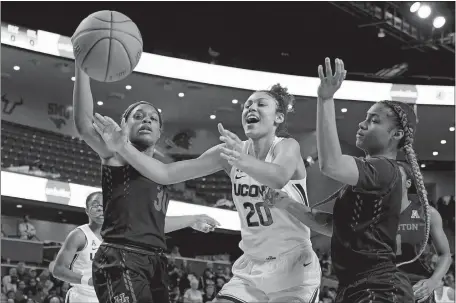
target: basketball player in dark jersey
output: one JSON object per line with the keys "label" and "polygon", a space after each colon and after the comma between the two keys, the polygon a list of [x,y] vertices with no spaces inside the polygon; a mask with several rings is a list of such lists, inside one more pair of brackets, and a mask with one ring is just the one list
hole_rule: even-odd
{"label": "basketball player in dark jersey", "polygon": [[[169,301],[165,251],[165,233],[184,228],[189,226],[207,232],[214,229],[219,223],[206,215],[166,217],[169,198],[165,185],[184,181],[186,176],[180,169],[183,161],[167,165],[155,160],[163,165],[153,173],[159,173],[162,178],[149,178],[150,174],[134,169],[119,153],[113,152],[96,131],[93,122],[93,102],[90,86],[90,78],[77,68],[73,99],[74,118],[77,130],[86,143],[100,156],[102,163],[102,184],[104,221],[101,232],[103,242],[97,252],[93,261],[93,283],[99,301],[112,303],[117,302],[165,303]],[[124,148],[133,148],[142,156],[152,160],[156,143],[160,136],[162,128],[162,117],[154,106],[146,102],[138,102],[131,105],[122,116],[125,137],[128,143]]]}
{"label": "basketball player in dark jersey", "polygon": [[401,263],[413,259],[418,253],[420,248],[423,243],[425,231],[424,210],[420,203],[415,199],[414,195],[407,195],[414,193],[413,182],[413,173],[408,164],[399,162],[402,179],[402,204],[398,232],[396,236],[396,261],[398,268],[408,276],[412,284],[416,301],[420,302],[435,303],[434,292],[440,285],[452,262],[450,249],[447,237],[443,229],[441,216],[435,208],[430,207],[431,222],[430,229],[430,237],[439,257],[435,269],[431,269],[429,260],[425,260],[424,256],[412,263],[401,265]]}
{"label": "basketball player in dark jersey", "polygon": [[[317,203],[314,207],[335,199],[333,216],[320,212],[286,199],[281,199],[285,203],[279,207],[285,208],[293,215],[314,230],[331,235],[331,253],[334,270],[339,282],[338,292],[336,302],[358,303],[365,302],[414,302],[413,289],[407,276],[398,270],[395,265],[396,237],[401,207],[402,187],[400,170],[396,160],[399,150],[404,150],[407,161],[413,167],[413,175],[420,202],[425,210],[423,214],[426,224],[424,239],[425,244],[429,236],[429,222],[427,194],[413,147],[414,132],[416,125],[416,117],[412,107],[400,102],[384,101],[376,103],[368,110],[366,119],[360,123],[356,138],[356,146],[365,152],[366,157],[358,158],[342,154],[336,127],[334,96],[345,78],[346,73],[342,60],[336,59],[336,71],[333,75],[329,58],[325,61],[326,69],[326,77],[323,72],[323,67],[319,66],[318,71],[321,82],[318,91],[317,116],[317,141],[319,164],[323,174],[346,185],[321,203]],[[414,262],[424,250],[424,244],[408,263]],[[275,193],[279,198],[284,194]],[[281,203],[273,201],[275,205]]]}

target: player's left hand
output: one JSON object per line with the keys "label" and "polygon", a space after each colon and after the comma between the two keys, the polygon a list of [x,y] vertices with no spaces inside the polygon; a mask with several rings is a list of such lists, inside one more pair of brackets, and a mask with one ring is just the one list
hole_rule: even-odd
{"label": "player's left hand", "polygon": [[113,120],[109,117],[105,116],[102,116],[95,112],[93,125],[95,129],[102,138],[108,148],[112,152],[117,152],[121,148],[128,142],[125,124],[124,120],[122,120],[122,128]]}
{"label": "player's left hand", "polygon": [[207,233],[210,232],[214,231],[216,227],[220,226],[220,223],[213,218],[207,215],[203,214],[199,215],[197,215],[193,216],[193,221],[190,226],[191,227],[196,230]]}
{"label": "player's left hand", "polygon": [[423,279],[425,280],[421,280],[414,285],[413,286],[414,295],[417,300],[418,303],[423,302],[432,295],[435,289],[439,286],[438,283],[431,279]]}

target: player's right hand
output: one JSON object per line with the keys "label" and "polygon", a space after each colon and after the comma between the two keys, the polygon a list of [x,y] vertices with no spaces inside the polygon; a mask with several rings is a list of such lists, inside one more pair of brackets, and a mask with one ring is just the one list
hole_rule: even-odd
{"label": "player's right hand", "polygon": [[91,277],[88,281],[89,286],[95,286],[93,284],[93,280]]}
{"label": "player's right hand", "polygon": [[318,97],[322,100],[332,99],[335,93],[341,86],[346,76],[346,71],[344,68],[344,64],[342,60],[338,59],[335,60],[335,68],[336,70],[334,76],[331,68],[331,63],[329,58],[326,58],[325,60],[326,78],[323,70],[323,66],[321,65],[318,66],[318,74],[321,81],[317,91]]}
{"label": "player's right hand", "polygon": [[286,201],[288,201],[284,198],[289,198],[288,194],[282,190],[274,189],[268,187],[265,191],[263,198],[264,198],[264,202],[270,207],[275,207],[280,209],[284,209],[287,205]]}
{"label": "player's right hand", "polygon": [[126,129],[124,120],[122,120],[122,128],[113,120],[109,117],[105,116],[102,116],[95,112],[93,124],[94,128],[102,138],[108,148],[112,152],[116,152],[123,147],[128,142]]}

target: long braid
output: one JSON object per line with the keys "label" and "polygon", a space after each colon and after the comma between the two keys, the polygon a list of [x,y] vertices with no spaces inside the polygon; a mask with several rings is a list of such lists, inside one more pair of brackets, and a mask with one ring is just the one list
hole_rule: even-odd
{"label": "long braid", "polygon": [[425,236],[424,241],[417,255],[412,260],[398,264],[397,266],[413,263],[419,258],[426,248],[430,233],[430,208],[427,196],[427,191],[424,184],[424,179],[419,167],[416,154],[413,148],[414,134],[414,129],[409,124],[407,114],[398,103],[389,101],[381,101],[385,104],[390,107],[399,118],[400,125],[404,131],[404,137],[399,146],[403,149],[407,161],[411,166],[415,185],[419,199],[425,211]]}

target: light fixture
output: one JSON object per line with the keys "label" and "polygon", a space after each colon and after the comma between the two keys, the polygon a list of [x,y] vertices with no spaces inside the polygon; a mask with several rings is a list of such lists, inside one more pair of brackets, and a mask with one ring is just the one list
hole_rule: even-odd
{"label": "light fixture", "polygon": [[427,5],[424,5],[420,7],[418,11],[418,16],[423,19],[425,19],[430,16],[431,12],[431,8]]}
{"label": "light fixture", "polygon": [[14,66],[13,69],[17,71],[21,69],[20,68],[19,66]]}
{"label": "light fixture", "polygon": [[237,104],[238,102],[238,100],[237,99],[233,99],[232,102],[233,104]]}
{"label": "light fixture", "polygon": [[443,16],[440,16],[436,17],[433,21],[433,26],[438,29],[439,28],[440,28],[445,24],[446,20]]}
{"label": "light fixture", "polygon": [[61,215],[64,213],[61,211],[59,211],[58,214]]}
{"label": "light fixture", "polygon": [[103,101],[97,101],[97,103],[100,107],[101,106],[104,104]]}
{"label": "light fixture", "polygon": [[22,206],[23,205],[19,204],[15,206],[18,208],[22,208]]}
{"label": "light fixture", "polygon": [[438,154],[437,150],[436,152],[435,150],[433,153],[433,156],[437,156]]}
{"label": "light fixture", "polygon": [[132,88],[132,86],[130,85],[126,85],[126,87],[124,87],[128,90],[131,90]]}
{"label": "light fixture", "polygon": [[410,8],[410,12],[413,13],[417,12],[419,9],[421,5],[421,3],[420,2],[416,2],[412,4]]}
{"label": "light fixture", "polygon": [[62,218],[62,222],[64,222],[64,223],[68,221],[64,218]]}
{"label": "light fixture", "polygon": [[341,111],[342,113],[346,113],[347,112],[347,108],[342,108]]}
{"label": "light fixture", "polygon": [[450,126],[449,131],[454,132],[455,131],[455,127],[451,127]]}
{"label": "light fixture", "polygon": [[421,168],[425,168],[427,166],[425,164],[421,164]]}
{"label": "light fixture", "polygon": [[158,109],[158,110],[161,114],[162,110],[159,108]]}
{"label": "light fixture", "polygon": [[380,28],[382,29],[379,29],[378,36],[380,38],[384,38],[385,36],[385,34],[384,29]]}
{"label": "light fixture", "polygon": [[71,79],[74,83],[75,80],[75,77],[73,77],[75,76],[71,77]]}
{"label": "light fixture", "polygon": [[182,98],[183,97],[186,95],[182,92],[181,92],[177,95]]}
{"label": "light fixture", "polygon": [[446,140],[441,140],[440,144],[441,143],[442,144],[446,144],[447,143]]}
{"label": "light fixture", "polygon": [[216,115],[212,114],[211,116],[210,114],[210,119],[214,120],[215,118],[216,120]]}

